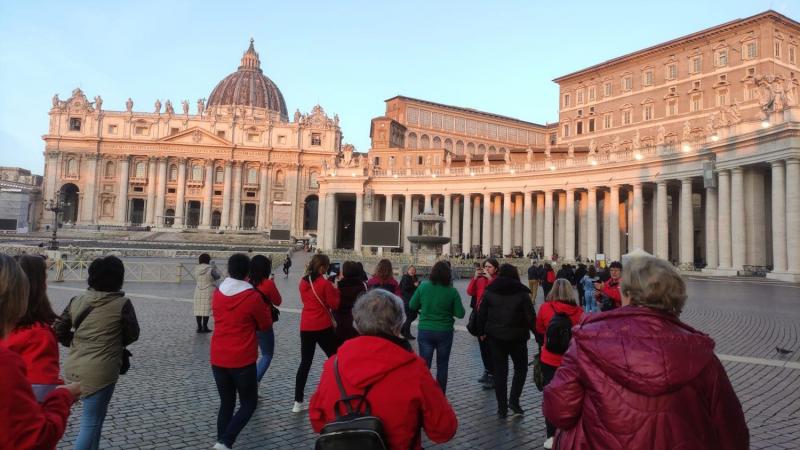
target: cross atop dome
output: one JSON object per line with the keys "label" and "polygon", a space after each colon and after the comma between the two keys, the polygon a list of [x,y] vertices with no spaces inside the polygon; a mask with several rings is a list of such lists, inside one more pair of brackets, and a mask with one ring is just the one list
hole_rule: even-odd
{"label": "cross atop dome", "polygon": [[254,50],[254,40],[251,36],[249,48],[243,55],[239,69],[247,69],[260,70],[260,61],[258,53]]}

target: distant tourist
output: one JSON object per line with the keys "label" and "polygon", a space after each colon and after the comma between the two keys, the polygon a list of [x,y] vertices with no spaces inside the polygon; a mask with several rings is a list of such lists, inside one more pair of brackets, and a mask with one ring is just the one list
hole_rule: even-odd
{"label": "distant tourist", "polygon": [[[125,270],[122,261],[114,255],[95,259],[88,268],[88,289],[82,294],[72,299],[55,324],[56,333],[61,339],[75,326],[69,354],[64,365],[64,373],[67,380],[81,383],[83,412],[81,416],[79,432],[75,444],[75,450],[98,449],[102,428],[110,401],[123,366],[125,347],[138,340],[140,332],[138,321],[132,302],[122,291]],[[77,324],[78,319],[83,319]]]}
{"label": "distant tourist", "polygon": [[204,253],[198,257],[198,264],[194,270],[194,275],[196,283],[194,294],[194,313],[197,324],[197,333],[206,333],[212,331],[208,326],[209,317],[211,310],[211,299],[220,275],[215,266],[211,264],[210,254]]}
{"label": "distant tourist", "polygon": [[454,331],[454,318],[464,318],[465,312],[459,293],[452,285],[451,267],[444,261],[439,261],[432,267],[429,280],[422,283],[415,292],[409,304],[410,310],[419,312],[418,339],[419,354],[425,360],[427,367],[431,368],[434,352],[436,353],[437,381],[442,390],[446,392],[448,373],[449,359],[452,346]]}
{"label": "distant tourist", "polygon": [[292,262],[291,255],[287,253],[283,263],[282,270],[286,278],[288,279],[291,266],[292,266]]}
{"label": "distant tourist", "polygon": [[359,298],[353,310],[355,326],[361,335],[344,343],[335,356],[325,362],[318,387],[310,402],[309,418],[314,431],[319,433],[323,427],[337,417],[336,407],[342,395],[336,380],[341,378],[343,390],[349,395],[361,395],[368,389],[367,401],[372,414],[380,419],[383,425],[388,448],[394,450],[421,449],[422,430],[433,443],[444,443],[453,438],[457,429],[457,418],[445,395],[436,384],[422,359],[415,355],[409,343],[400,337],[404,319],[403,303],[398,297],[384,290],[377,289],[368,292]]}
{"label": "distant tourist", "polygon": [[542,273],[542,278],[540,279],[540,283],[542,287],[545,299],[548,295],[557,277],[555,272],[552,267],[550,263],[544,263],[544,269]]}
{"label": "distant tourist", "polygon": [[304,403],[304,390],[313,360],[316,347],[318,344],[328,358],[336,353],[339,343],[335,332],[336,324],[332,310],[338,309],[340,302],[340,294],[337,288],[325,277],[330,266],[330,259],[325,255],[320,253],[314,255],[309,263],[306,274],[302,278],[299,284],[300,297],[303,304],[300,321],[301,359],[296,376],[294,402],[292,412],[299,413],[308,408]]}
{"label": "distant tourist", "polygon": [[400,296],[401,293],[399,285],[395,279],[393,273],[393,268],[390,260],[386,259],[381,259],[377,264],[371,278],[367,282],[368,289],[383,289],[396,295]]}
{"label": "distant tourist", "polygon": [[358,333],[353,325],[353,319],[352,310],[356,301],[363,293],[367,291],[367,286],[365,282],[361,280],[361,271],[357,263],[352,261],[345,261],[341,267],[341,276],[336,284],[340,294],[340,302],[339,306],[333,313],[335,319],[337,324],[335,331],[340,343],[358,336]]}
{"label": "distant tourist", "polygon": [[[81,393],[80,383],[74,383],[64,386],[59,386],[47,394],[41,403],[37,399],[31,387],[31,369],[26,366],[26,360],[31,363],[30,355],[20,355],[17,349],[8,348],[8,339],[15,340],[23,335],[17,333],[17,338],[9,337],[9,333],[20,328],[19,321],[32,318],[32,310],[27,306],[31,286],[24,272],[12,257],[0,253],[0,390],[2,397],[0,404],[0,449],[55,449],[65,430],[71,406]],[[52,343],[46,343],[46,347],[51,347]],[[58,368],[56,360],[56,378]],[[51,381],[49,374],[46,380]]]}
{"label": "distant tourist", "polygon": [[[229,257],[227,265],[228,277],[224,279],[213,295],[212,306],[215,322],[215,330],[211,340],[210,351],[210,363],[220,399],[220,406],[217,419],[217,443],[212,447],[216,450],[226,450],[231,449],[238,435],[248,422],[256,408],[258,391],[256,362],[258,355],[256,332],[270,329],[272,324],[271,317],[259,293],[245,280],[249,272],[250,259],[246,254],[238,253]],[[234,414],[237,395],[240,403],[240,409]]]}
{"label": "distant tourist", "polygon": [[638,256],[627,262],[621,279],[622,307],[606,313],[588,315],[574,330],[573,341],[553,379],[544,390],[543,409],[546,420],[558,429],[558,449],[607,448],[611,442],[616,449],[749,449],[749,433],[741,405],[721,363],[714,352],[714,340],[679,320],[687,299],[685,283],[675,268],[665,261],[651,256]]}
{"label": "distant tourist", "polygon": [[[477,315],[486,287],[497,278],[497,271],[499,267],[498,261],[492,257],[484,260],[482,264],[476,263],[475,268],[475,272],[468,286],[466,292],[475,300],[469,305],[474,309]],[[484,368],[484,374],[477,380],[486,389],[494,389],[494,372],[492,368],[492,360],[488,343],[485,340],[478,337],[479,350]]]}
{"label": "distant tourist", "polygon": [[539,283],[540,273],[540,267],[536,262],[532,262],[527,271],[528,286],[531,292],[531,298],[533,303],[535,304],[536,297],[538,294]]}
{"label": "distant tourist", "polygon": [[407,339],[412,340],[416,339],[411,333],[411,324],[417,317],[417,313],[409,308],[409,303],[420,284],[420,281],[416,273],[416,267],[412,265],[409,265],[406,272],[401,279],[400,284],[401,296],[403,300],[405,309],[406,319],[401,331],[402,336]]}
{"label": "distant tourist", "polygon": [[261,351],[261,357],[257,363],[257,381],[260,383],[269,367],[273,358],[275,345],[275,340],[273,328],[279,317],[279,310],[276,308],[282,304],[282,298],[272,278],[272,261],[268,258],[262,255],[256,255],[251,259],[250,270],[248,280],[261,297],[271,317],[271,323],[268,329],[256,331],[259,347]]}
{"label": "distant tourist", "polygon": [[599,280],[597,276],[597,272],[594,265],[589,265],[586,273],[580,280],[579,285],[583,287],[584,297],[584,309],[586,313],[599,312],[599,309],[597,299],[595,295],[595,285]]}

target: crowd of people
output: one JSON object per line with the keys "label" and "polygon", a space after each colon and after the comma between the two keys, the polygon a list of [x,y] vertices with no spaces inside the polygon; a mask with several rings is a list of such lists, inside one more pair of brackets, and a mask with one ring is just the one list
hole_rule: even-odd
{"label": "crowd of people", "polygon": [[[530,265],[525,285],[516,266],[489,258],[477,265],[466,290],[471,311],[467,328],[480,350],[483,372],[478,381],[483,389],[494,390],[498,419],[518,418],[527,414],[521,398],[532,363],[536,387],[543,391],[542,413],[546,437],[542,447],[564,449],[597,448],[703,448],[746,449],[750,443],[741,405],[714,350],[714,340],[679,320],[687,299],[685,282],[669,263],[647,255],[635,255],[623,265],[613,261],[606,272],[591,266]],[[425,280],[417,275],[417,267],[407,267],[398,283],[390,259],[380,260],[370,277],[357,260],[335,265],[319,252],[312,257],[297,286],[302,307],[299,323],[300,344],[292,413],[307,412],[321,448],[367,434],[391,449],[422,448],[422,430],[433,443],[447,442],[456,435],[458,419],[447,397],[448,372],[456,320],[467,315],[448,261],[435,262]],[[0,448],[54,448],[64,432],[72,404],[80,398],[83,406],[75,449],[98,449],[102,427],[119,376],[128,370],[130,353],[126,347],[139,339],[139,327],[133,305],[122,290],[125,266],[114,256],[96,259],[89,267],[88,290],[72,299],[60,315],[55,314],[46,295],[46,266],[40,256],[0,257],[0,390],[7,396],[0,408]],[[258,385],[267,373],[275,352],[275,327],[283,298],[273,279],[271,259],[261,255],[232,254],[224,278],[205,253],[198,260],[193,312],[199,333],[211,332],[210,363],[219,398],[215,450],[229,450],[258,407]],[[305,393],[317,346],[327,357],[317,386],[307,405]],[[69,348],[61,377],[59,342]],[[292,262],[288,256],[282,267],[287,275]],[[541,287],[544,300],[537,308],[536,300]],[[509,358],[514,368],[509,391]],[[410,329],[417,320],[417,337]],[[367,422],[381,425],[365,430]],[[431,374],[435,354],[436,374]]]}

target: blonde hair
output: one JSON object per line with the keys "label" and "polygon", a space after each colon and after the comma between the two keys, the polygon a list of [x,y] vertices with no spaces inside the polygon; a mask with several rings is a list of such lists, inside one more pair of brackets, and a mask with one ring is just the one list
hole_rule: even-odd
{"label": "blonde hair", "polygon": [[552,287],[545,300],[546,301],[558,301],[574,305],[577,305],[575,298],[574,290],[568,280],[561,278],[556,279]]}
{"label": "blonde hair", "polygon": [[631,305],[644,306],[663,311],[679,316],[685,304],[687,299],[685,282],[674,267],[666,261],[652,256],[638,256],[630,259],[624,267],[620,284],[621,293],[628,297]]}
{"label": "blonde hair", "polygon": [[0,338],[5,337],[6,331],[13,329],[17,321],[22,318],[27,309],[28,299],[30,286],[26,275],[19,265],[12,257],[5,254],[0,254]]}

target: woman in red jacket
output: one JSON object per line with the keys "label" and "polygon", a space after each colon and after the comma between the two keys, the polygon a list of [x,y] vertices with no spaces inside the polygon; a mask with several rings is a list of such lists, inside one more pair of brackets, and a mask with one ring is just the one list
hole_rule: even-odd
{"label": "woman in red jacket", "polygon": [[271,306],[280,306],[282,302],[282,298],[272,277],[272,263],[270,259],[262,255],[256,255],[251,260],[250,269],[248,280],[261,297],[270,315],[273,322],[267,330],[257,331],[258,344],[261,351],[261,357],[257,363],[257,381],[260,383],[269,367],[273,358],[275,343],[273,326],[276,318],[272,314],[272,310]]}
{"label": "woman in red jacket", "polygon": [[361,335],[344,343],[335,356],[325,362],[317,390],[311,399],[309,415],[313,430],[319,433],[322,427],[336,418],[335,405],[341,396],[334,373],[337,369],[343,386],[348,395],[360,394],[369,389],[366,398],[371,408],[371,413],[382,420],[388,448],[394,450],[421,449],[421,428],[434,443],[448,442],[455,435],[457,428],[457,418],[445,395],[431,375],[424,361],[414,353],[408,341],[401,338],[401,330],[405,319],[403,302],[400,298],[383,290],[377,289],[366,293],[358,299],[353,310],[354,323]]}
{"label": "woman in red jacket", "polygon": [[300,297],[303,304],[300,321],[301,359],[297,372],[295,386],[295,401],[291,412],[298,413],[308,408],[304,405],[304,391],[310,369],[312,364],[316,346],[319,345],[328,357],[335,354],[339,345],[339,341],[335,333],[335,324],[332,311],[338,309],[340,302],[340,294],[337,288],[325,277],[330,265],[328,256],[321,254],[316,254],[312,258],[308,266],[306,275],[302,278],[299,285]]}
{"label": "woman in red jacket", "polygon": [[[0,388],[3,398],[0,402],[0,449],[54,449],[64,433],[71,406],[80,394],[80,383],[74,383],[56,388],[46,396],[41,404],[37,400],[26,377],[26,367],[23,358],[4,344],[0,344]],[[16,261],[8,255],[0,254],[0,339],[4,338],[16,325],[17,321],[26,314],[30,287],[26,276]]]}
{"label": "woman in red jacket", "polygon": [[[488,285],[497,278],[498,274],[499,262],[494,258],[489,258],[483,261],[482,267],[476,264],[476,269],[473,277],[467,287],[467,295],[471,296],[470,307],[478,314],[480,304],[483,298],[484,293]],[[494,372],[492,368],[492,358],[488,343],[485,339],[478,338],[479,348],[484,369],[484,373],[477,381],[483,385],[484,389],[494,389]]]}
{"label": "woman in red jacket", "polygon": [[668,262],[649,256],[632,257],[624,269],[621,286],[623,307],[606,313],[589,315],[574,331],[572,342],[555,377],[544,391],[543,406],[545,417],[561,430],[557,436],[557,449],[597,448],[642,449],[749,449],[749,434],[741,406],[722,365],[714,353],[714,340],[681,322],[678,318],[686,302],[686,287],[679,274]]}
{"label": "woman in red jacket", "polygon": [[[545,386],[549,384],[561,365],[562,361],[562,355],[548,350],[547,339],[547,330],[553,318],[558,314],[566,314],[572,326],[579,322],[583,314],[583,309],[577,304],[575,293],[569,281],[562,278],[555,281],[543,304],[539,310],[536,321],[536,336],[537,342],[541,343],[540,357]],[[553,447],[553,438],[557,426],[545,419],[547,438],[544,444],[544,448],[549,449]]]}

